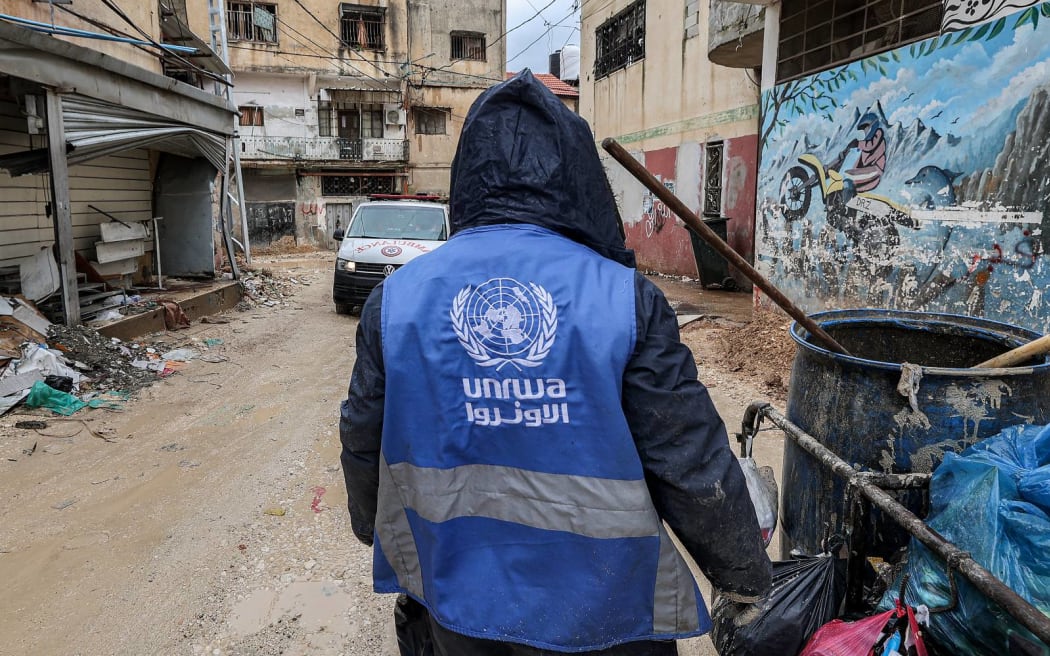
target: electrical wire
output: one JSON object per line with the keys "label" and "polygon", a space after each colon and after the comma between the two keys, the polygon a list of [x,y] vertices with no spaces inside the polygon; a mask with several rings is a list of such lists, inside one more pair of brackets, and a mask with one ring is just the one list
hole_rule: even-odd
{"label": "electrical wire", "polygon": [[516,59],[529,50],[534,45],[546,36],[552,30],[557,27],[560,27],[567,20],[571,18],[575,15],[575,11],[571,11],[571,12],[558,22],[558,23],[550,25],[546,31],[522,50],[512,57],[507,59],[507,64]]}
{"label": "electrical wire", "polygon": [[[153,39],[151,35],[140,27],[116,4],[114,0],[102,0],[102,3],[110,9],[136,31],[140,33],[145,39],[159,49],[163,50],[162,46]],[[223,78],[215,75],[199,66],[195,63],[175,53],[171,53],[172,57],[189,67],[210,78],[228,85],[232,84]]]}
{"label": "electrical wire", "polygon": [[[335,37],[338,43],[343,43],[342,37],[333,31],[299,0],[294,0],[313,20],[330,34]],[[360,59],[372,66],[386,77],[391,77],[388,72],[374,62],[357,53],[352,48],[348,48],[348,51],[357,54]],[[377,77],[367,76],[378,82],[380,81]]]}
{"label": "electrical wire", "polygon": [[[265,51],[278,56],[283,55],[298,57],[327,60],[339,62],[345,62],[345,59],[332,55],[324,55],[278,50],[268,50]],[[497,78],[454,71],[444,71],[446,74],[498,82],[503,80],[501,78]],[[229,48],[242,50],[257,51],[255,47],[245,46],[228,45]],[[418,64],[412,64],[416,67],[425,69],[430,72],[442,70],[438,68],[426,66]],[[286,57],[281,58],[293,64],[298,63]],[[400,62],[390,61],[385,61],[385,63],[396,64]]]}
{"label": "electrical wire", "polygon": [[[507,30],[502,33],[493,41],[485,46],[487,51],[500,42],[509,34],[522,27],[541,15],[543,11],[555,4],[559,0],[550,0],[550,2],[539,9],[534,14],[524,21]],[[459,62],[468,60],[465,58],[452,59],[449,63],[436,68],[430,68],[429,73],[447,70],[450,67]],[[424,75],[421,84],[425,82],[426,75]],[[535,10],[535,7],[529,2],[530,6]],[[492,78],[483,78],[486,79],[494,79]]]}
{"label": "electrical wire", "polygon": [[[504,32],[487,47],[491,47],[502,40],[511,33],[527,24],[542,14],[543,11],[549,8],[557,2],[557,0],[552,0],[545,5],[541,9],[537,10],[535,14],[529,18]],[[530,1],[530,7],[532,6]]]}
{"label": "electrical wire", "polygon": [[[52,4],[52,8],[57,8],[71,15],[84,22],[109,32],[112,34],[132,38],[130,34],[95,19],[80,14],[64,5],[56,4]],[[129,44],[134,47],[152,56],[156,56],[156,52],[142,45],[134,44]]]}
{"label": "electrical wire", "polygon": [[[286,34],[294,41],[307,48],[322,55],[329,56],[325,50],[315,44],[309,43],[310,37],[299,31],[285,21],[277,18],[277,23],[284,26]],[[337,61],[364,77],[371,79],[377,82],[384,83],[384,81],[374,77],[354,65],[344,58],[333,57],[333,60]],[[308,41],[306,43],[289,32],[288,30]],[[385,74],[389,75],[385,70]]]}

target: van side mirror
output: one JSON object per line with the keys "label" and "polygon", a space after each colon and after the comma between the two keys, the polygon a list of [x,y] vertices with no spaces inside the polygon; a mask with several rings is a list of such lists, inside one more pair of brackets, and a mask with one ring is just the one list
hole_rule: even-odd
{"label": "van side mirror", "polygon": [[343,230],[339,229],[334,231],[332,235],[332,239],[336,241],[343,241],[345,234]]}

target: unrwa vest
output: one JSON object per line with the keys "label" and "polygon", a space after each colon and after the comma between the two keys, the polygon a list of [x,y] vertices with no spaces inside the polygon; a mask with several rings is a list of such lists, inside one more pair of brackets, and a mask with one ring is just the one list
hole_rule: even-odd
{"label": "unrwa vest", "polygon": [[642,466],[621,407],[622,376],[635,342],[634,272],[554,232],[531,225],[505,225],[464,230],[439,249],[406,265],[385,281],[382,308],[382,337],[386,382],[379,497],[374,558],[374,585],[377,592],[405,592],[424,604],[441,625],[463,634],[560,651],[599,649],[632,640],[680,638],[708,631],[711,623],[692,575],[661,525],[645,484]]}

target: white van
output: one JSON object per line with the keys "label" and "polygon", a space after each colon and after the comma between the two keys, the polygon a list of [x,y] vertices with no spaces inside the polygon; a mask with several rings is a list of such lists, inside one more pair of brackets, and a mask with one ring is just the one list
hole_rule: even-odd
{"label": "white van", "polygon": [[332,237],[340,242],[334,275],[333,298],[336,311],[341,314],[347,314],[362,306],[373,288],[398,268],[413,259],[442,245],[448,238],[450,229],[448,207],[441,203],[410,200],[381,200],[362,203],[356,208],[345,233],[338,231]]}

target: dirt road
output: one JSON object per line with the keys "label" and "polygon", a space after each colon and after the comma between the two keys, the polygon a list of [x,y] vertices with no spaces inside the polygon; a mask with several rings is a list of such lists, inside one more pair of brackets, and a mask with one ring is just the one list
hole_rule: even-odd
{"label": "dirt road", "polygon": [[[330,256],[276,260],[265,265],[303,280],[300,293],[276,307],[227,314],[228,325],[201,324],[165,338],[202,348],[205,339],[223,341],[207,350],[214,362],[192,361],[179,373],[145,390],[121,412],[87,410],[83,421],[53,421],[41,433],[11,428],[20,415],[7,415],[0,424],[0,654],[347,654],[365,656],[397,654],[390,619],[393,599],[371,594],[371,552],[351,537],[338,458],[337,416],[353,361],[354,320],[334,314],[330,301]],[[765,393],[722,373],[702,370],[732,431],[747,401]],[[781,443],[772,438],[760,445],[759,462],[776,464]],[[704,639],[682,644],[682,654],[714,654]]]}

